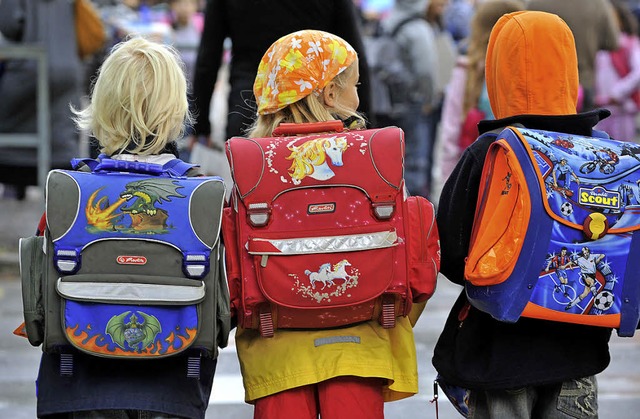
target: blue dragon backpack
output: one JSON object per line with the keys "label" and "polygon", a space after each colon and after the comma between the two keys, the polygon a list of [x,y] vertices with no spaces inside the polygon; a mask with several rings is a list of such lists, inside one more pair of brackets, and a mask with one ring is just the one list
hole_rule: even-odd
{"label": "blue dragon backpack", "polygon": [[217,348],[226,346],[229,329],[229,301],[220,236],[221,220],[225,191],[223,180],[217,177],[186,177],[193,166],[176,159],[162,165],[101,158],[97,161],[82,160],[92,171],[53,170],[49,173],[45,188],[46,227],[44,236],[21,239],[21,274],[26,332],[31,345],[41,346],[46,353],[62,353],[61,374],[71,375],[73,367],[70,347],[95,356],[125,359],[154,359],[189,353],[189,376],[199,376],[199,356],[217,357]]}
{"label": "blue dragon backpack", "polygon": [[620,336],[633,336],[639,321],[640,281],[640,146],[607,138],[589,137],[507,126],[490,146],[483,169],[469,252],[465,266],[465,289],[471,304],[500,321],[515,322],[522,316],[564,322],[615,328]]}

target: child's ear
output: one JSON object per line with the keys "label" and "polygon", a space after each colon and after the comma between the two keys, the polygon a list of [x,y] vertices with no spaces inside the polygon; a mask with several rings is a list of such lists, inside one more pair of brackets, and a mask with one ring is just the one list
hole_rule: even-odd
{"label": "child's ear", "polygon": [[335,106],[336,100],[337,90],[337,86],[335,82],[330,82],[323,90],[322,95],[323,93],[323,99],[326,106],[331,108]]}

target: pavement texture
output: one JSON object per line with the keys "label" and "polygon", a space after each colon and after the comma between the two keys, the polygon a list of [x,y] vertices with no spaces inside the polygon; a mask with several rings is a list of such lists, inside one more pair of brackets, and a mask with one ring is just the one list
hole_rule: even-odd
{"label": "pavement texture", "polygon": [[[39,188],[34,187],[29,189],[25,200],[19,201],[0,197],[0,329],[2,337],[0,344],[0,418],[25,419],[35,417],[35,400],[34,381],[37,371],[40,349],[29,346],[23,339],[12,335],[12,331],[22,320],[18,256],[18,238],[32,236],[44,210],[44,197]],[[432,381],[436,374],[430,362],[431,355],[449,310],[459,291],[459,287],[440,276],[435,296],[430,301],[415,329],[418,358],[420,392],[414,397],[385,405],[385,417],[389,419],[422,418],[436,418],[435,406],[429,402],[433,396]],[[610,344],[612,360],[610,366],[598,376],[599,390],[598,404],[600,419],[637,419],[640,415],[640,332],[632,338],[619,338],[614,331]],[[243,388],[232,336],[230,345],[221,351],[212,396],[206,418],[247,419],[252,418],[252,407],[243,402]],[[441,393],[438,419],[454,419],[460,417]]]}

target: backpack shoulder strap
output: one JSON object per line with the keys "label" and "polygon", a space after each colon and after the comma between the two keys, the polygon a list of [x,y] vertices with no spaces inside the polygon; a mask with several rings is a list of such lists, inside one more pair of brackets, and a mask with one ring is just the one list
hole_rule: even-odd
{"label": "backpack shoulder strap", "polygon": [[172,176],[187,176],[191,177],[200,175],[198,168],[197,170],[198,165],[190,163],[185,162],[182,160],[177,158],[171,160],[163,165],[163,171],[167,173]]}
{"label": "backpack shoulder strap", "polygon": [[402,28],[404,26],[408,23],[415,20],[420,19],[422,19],[422,16],[415,14],[417,15],[412,15],[405,18],[396,24],[390,32],[390,37],[395,38],[396,36]]}

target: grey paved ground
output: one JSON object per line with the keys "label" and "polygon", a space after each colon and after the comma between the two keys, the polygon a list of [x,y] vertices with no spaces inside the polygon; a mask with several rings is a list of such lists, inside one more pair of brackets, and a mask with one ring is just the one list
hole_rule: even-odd
{"label": "grey paved ground", "polygon": [[[26,419],[35,417],[34,383],[37,372],[40,349],[31,347],[26,340],[10,334],[21,321],[21,300],[16,262],[18,238],[32,234],[39,219],[43,206],[42,198],[37,188],[29,190],[27,201],[0,200],[0,419]],[[409,399],[387,404],[385,408],[387,419],[435,418],[435,407],[428,402],[432,397],[432,383],[435,373],[430,364],[430,355],[449,308],[459,289],[444,279],[439,284],[435,297],[430,301],[416,328],[416,338],[419,358],[420,394]],[[600,386],[600,419],[635,419],[640,417],[640,333],[633,338],[612,337],[611,350],[613,359],[610,367],[598,377]],[[222,351],[215,380],[213,393],[207,418],[232,419],[248,419],[252,417],[252,408],[242,402],[243,392],[233,343]],[[451,419],[459,417],[444,398],[439,403],[440,419]]]}

